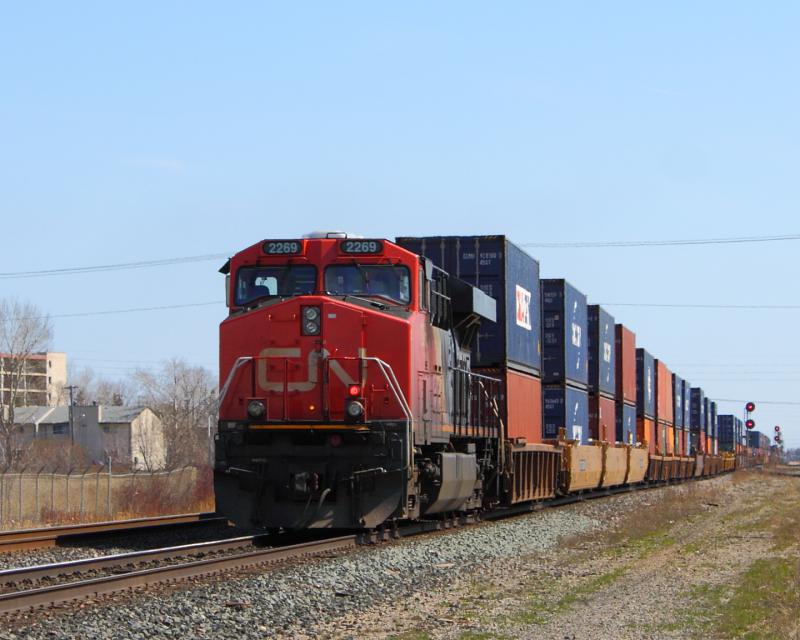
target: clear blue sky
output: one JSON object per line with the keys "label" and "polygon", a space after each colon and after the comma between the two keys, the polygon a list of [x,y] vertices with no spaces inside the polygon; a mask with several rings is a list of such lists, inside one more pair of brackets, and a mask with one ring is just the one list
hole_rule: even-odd
{"label": "clear blue sky", "polygon": [[[8,272],[231,252],[265,237],[290,237],[325,227],[375,235],[506,233],[519,243],[721,237],[799,233],[800,84],[798,80],[800,5],[788,2],[563,3],[398,3],[396,9],[369,3],[132,3],[8,3],[0,12],[0,272]],[[173,355],[214,368],[217,354],[217,324],[224,316],[221,260],[179,266],[45,278],[0,280],[0,295],[27,298],[52,315],[219,300],[219,306],[54,320],[56,349],[108,376]],[[541,262],[543,277],[567,277],[596,302],[635,303],[798,304],[798,241],[765,244],[613,249],[529,249]],[[636,331],[639,343],[713,397],[800,402],[799,310],[668,309],[609,306],[610,311]],[[756,423],[767,433],[781,423],[789,446],[800,446],[800,406],[759,405]],[[741,409],[739,404],[721,403],[722,412]]]}

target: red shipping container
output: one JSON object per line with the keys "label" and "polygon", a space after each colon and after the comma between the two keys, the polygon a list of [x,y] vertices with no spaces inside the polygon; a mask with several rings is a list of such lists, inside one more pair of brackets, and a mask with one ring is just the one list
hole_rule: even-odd
{"label": "red shipping container", "polygon": [[616,324],[615,329],[616,395],[616,399],[632,404],[636,404],[636,346],[634,333],[621,324]]}
{"label": "red shipping container", "polygon": [[648,450],[651,455],[657,455],[656,449],[655,426],[655,422],[649,418],[637,417],[637,442],[647,442],[648,446]]}
{"label": "red shipping container", "polygon": [[661,422],[670,425],[674,424],[673,401],[673,391],[672,374],[662,360],[656,360],[655,373],[656,399],[656,419]]}
{"label": "red shipping container", "polygon": [[698,444],[697,448],[698,452],[704,454],[708,453],[706,449],[706,435],[702,431],[697,435],[699,435]]}
{"label": "red shipping container", "polygon": [[502,379],[502,384],[498,402],[506,430],[507,439],[511,440],[522,437],[527,443],[542,443],[542,399],[541,378],[510,369],[487,368],[474,370],[479,374]]}
{"label": "red shipping container", "polygon": [[616,438],[616,404],[614,400],[606,397],[594,394],[589,394],[589,439],[611,442],[615,442]]}

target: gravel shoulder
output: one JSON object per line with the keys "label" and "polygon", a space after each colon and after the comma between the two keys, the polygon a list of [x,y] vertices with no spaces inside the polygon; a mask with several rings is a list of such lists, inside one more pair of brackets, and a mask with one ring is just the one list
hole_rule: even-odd
{"label": "gravel shoulder", "polygon": [[[235,573],[49,611],[35,612],[0,621],[0,638],[326,638],[395,638],[407,640],[430,638],[644,638],[739,637],[751,627],[764,630],[762,601],[748,602],[743,587],[776,575],[769,588],[789,602],[778,626],[784,639],[798,619],[797,575],[798,541],[791,519],[800,514],[800,479],[741,473],[710,480],[595,500],[447,533],[430,535],[259,572]],[[737,627],[720,627],[720,620],[731,619],[731,606],[753,615],[736,617]]]}

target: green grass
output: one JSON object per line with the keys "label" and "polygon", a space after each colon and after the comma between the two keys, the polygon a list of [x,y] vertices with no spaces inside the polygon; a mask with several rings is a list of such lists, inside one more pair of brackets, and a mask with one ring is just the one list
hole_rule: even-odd
{"label": "green grass", "polygon": [[529,603],[526,609],[514,616],[512,620],[517,623],[541,625],[546,623],[550,617],[571,610],[574,605],[585,600],[590,596],[615,582],[619,578],[627,572],[626,567],[621,567],[592,579],[583,584],[576,587],[569,593],[554,601],[549,601],[535,596]]}

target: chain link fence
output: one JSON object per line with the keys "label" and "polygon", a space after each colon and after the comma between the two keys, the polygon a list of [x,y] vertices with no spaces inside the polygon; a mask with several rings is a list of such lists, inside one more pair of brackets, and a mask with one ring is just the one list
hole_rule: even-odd
{"label": "chain link fence", "polygon": [[29,472],[0,473],[0,530],[60,523],[85,522],[187,512],[213,511],[213,496],[210,468],[185,467],[171,471],[114,473],[109,471]]}

